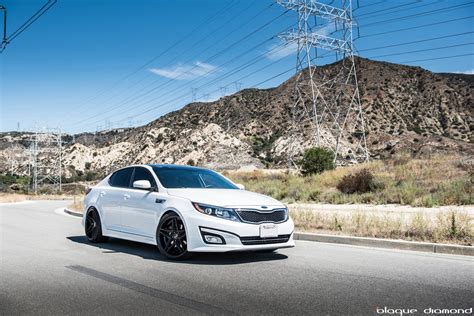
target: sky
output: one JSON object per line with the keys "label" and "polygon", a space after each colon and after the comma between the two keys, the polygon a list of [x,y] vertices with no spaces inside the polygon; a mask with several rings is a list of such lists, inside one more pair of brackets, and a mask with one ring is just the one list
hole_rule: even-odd
{"label": "sky", "polygon": [[[277,34],[294,30],[297,19],[296,13],[271,0],[75,0],[58,0],[48,11],[23,32],[13,39],[0,55],[0,131],[28,131],[45,128],[59,128],[68,133],[73,133],[142,125],[180,108],[193,101],[211,101],[245,88],[265,88],[277,86],[295,73],[296,47],[283,41]],[[466,0],[354,0],[354,47],[358,55],[372,59],[423,67],[434,72],[474,73],[474,2]],[[46,0],[0,0],[0,4],[7,8],[7,37],[47,2]],[[337,36],[334,25],[318,19],[313,31],[328,36]],[[318,49],[318,54],[326,57],[317,61],[318,65],[333,62],[336,54]],[[325,0],[335,6],[340,4],[340,0]]]}

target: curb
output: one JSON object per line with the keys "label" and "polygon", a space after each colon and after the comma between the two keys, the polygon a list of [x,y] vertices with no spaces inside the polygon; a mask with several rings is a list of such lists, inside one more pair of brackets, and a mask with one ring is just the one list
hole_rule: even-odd
{"label": "curb", "polygon": [[78,212],[73,211],[67,208],[64,208],[64,212],[70,215],[78,217],[83,217],[83,214]]}
{"label": "curb", "polygon": [[392,249],[415,251],[434,253],[450,254],[457,255],[474,256],[474,247],[470,246],[429,243],[409,241],[385,239],[361,237],[343,236],[321,234],[294,232],[294,239],[297,240],[313,241],[318,242],[344,244],[358,246]]}

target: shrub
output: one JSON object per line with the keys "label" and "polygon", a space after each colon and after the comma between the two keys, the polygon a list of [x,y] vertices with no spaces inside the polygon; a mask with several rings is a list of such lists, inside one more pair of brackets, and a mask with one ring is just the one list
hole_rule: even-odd
{"label": "shrub", "polygon": [[376,183],[374,176],[368,169],[363,169],[358,172],[354,174],[350,174],[343,177],[337,185],[337,189],[344,193],[348,194],[359,193],[374,192],[381,184]]}
{"label": "shrub", "polygon": [[334,153],[330,151],[323,148],[317,147],[312,148],[308,149],[304,152],[303,158],[301,162],[302,171],[303,175],[319,174],[326,170],[330,170],[335,169],[334,157]]}

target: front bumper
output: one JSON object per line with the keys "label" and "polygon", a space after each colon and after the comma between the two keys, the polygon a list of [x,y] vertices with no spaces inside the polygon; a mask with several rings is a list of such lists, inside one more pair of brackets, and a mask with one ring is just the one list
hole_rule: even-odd
{"label": "front bumper", "polygon": [[[190,216],[186,217],[186,226],[188,234],[188,251],[193,252],[217,252],[240,251],[251,251],[294,247],[293,235],[294,225],[290,217],[286,222],[276,224],[278,231],[278,237],[260,238],[260,225],[256,224],[251,224],[226,220],[195,212]],[[220,244],[212,244],[205,241],[204,235],[218,236],[223,239],[224,243]]]}

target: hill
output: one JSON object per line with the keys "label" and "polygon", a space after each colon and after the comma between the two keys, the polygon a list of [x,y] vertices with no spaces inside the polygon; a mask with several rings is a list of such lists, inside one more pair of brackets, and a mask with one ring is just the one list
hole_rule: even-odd
{"label": "hill", "polygon": [[[250,165],[258,167],[286,167],[289,144],[293,142],[299,144],[301,150],[309,145],[311,135],[296,135],[291,113],[295,80],[294,76],[277,87],[269,89],[246,89],[213,102],[198,102],[189,104],[181,109],[163,116],[141,127],[89,134],[85,133],[72,137],[67,135],[63,160],[69,175],[77,172],[82,173],[87,171],[102,172],[132,163],[165,163],[196,164],[213,168],[232,169]],[[420,68],[356,58],[362,106],[365,112],[369,150],[373,159],[385,158],[403,151],[418,157],[435,153],[470,155],[474,154],[473,75],[437,74]],[[2,172],[8,169],[8,151],[12,143],[24,148],[26,144],[24,133],[1,133],[0,138],[0,156],[3,162],[0,166]],[[317,75],[322,76],[336,73],[340,68],[339,62],[317,68]],[[25,172],[25,165],[18,167],[19,172]],[[323,93],[332,93],[329,89]]]}

